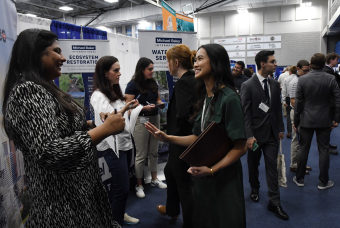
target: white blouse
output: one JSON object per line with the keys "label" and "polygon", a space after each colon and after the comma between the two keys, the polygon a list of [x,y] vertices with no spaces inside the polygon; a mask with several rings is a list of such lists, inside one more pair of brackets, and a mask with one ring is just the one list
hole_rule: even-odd
{"label": "white blouse", "polygon": [[[110,136],[102,141],[97,145],[97,149],[98,151],[102,151],[106,150],[110,148],[116,153],[117,157],[119,157],[119,153],[118,150],[122,150],[124,151],[132,149],[132,143],[130,131],[129,126],[129,124],[125,124],[125,126],[124,131],[119,134],[115,136]],[[110,101],[103,93],[98,90],[97,90],[93,92],[91,97],[90,102],[96,114],[95,115],[95,122],[97,126],[98,121],[96,121],[96,118],[100,118],[98,114],[99,113],[103,112],[105,113],[109,112],[110,113],[114,112],[115,107],[117,110],[117,112],[121,110],[126,104],[126,102],[121,100],[117,100],[114,102],[110,102]],[[109,137],[110,137],[116,137],[115,144],[117,145],[111,145],[113,144],[108,142],[110,141]]]}

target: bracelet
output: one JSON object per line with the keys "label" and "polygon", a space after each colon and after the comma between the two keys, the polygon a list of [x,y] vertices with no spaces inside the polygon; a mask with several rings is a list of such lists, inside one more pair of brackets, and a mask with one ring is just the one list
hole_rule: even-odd
{"label": "bracelet", "polygon": [[214,169],[210,168],[211,172],[212,177],[213,175],[213,170]]}

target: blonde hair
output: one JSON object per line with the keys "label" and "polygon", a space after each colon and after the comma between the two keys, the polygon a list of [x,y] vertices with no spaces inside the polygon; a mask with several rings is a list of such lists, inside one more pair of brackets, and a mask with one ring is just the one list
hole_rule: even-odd
{"label": "blonde hair", "polygon": [[189,47],[187,45],[181,44],[179,45],[177,45],[169,49],[166,53],[166,57],[168,61],[177,59],[181,65],[184,69],[193,69],[194,61],[197,51],[195,50],[191,51]]}

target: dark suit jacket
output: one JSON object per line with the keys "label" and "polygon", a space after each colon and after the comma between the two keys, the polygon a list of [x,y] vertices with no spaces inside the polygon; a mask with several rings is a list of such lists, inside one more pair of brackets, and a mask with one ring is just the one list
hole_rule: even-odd
{"label": "dark suit jacket", "polygon": [[284,132],[284,127],[282,113],[282,109],[280,97],[280,86],[278,82],[273,79],[268,79],[271,94],[270,99],[270,108],[266,114],[261,110],[259,108],[260,103],[266,100],[266,95],[257,76],[253,76],[253,77],[243,83],[241,87],[241,98],[244,111],[245,120],[246,138],[255,137],[258,142],[266,142],[270,135],[271,130],[272,130],[277,141],[279,138],[278,136],[279,132]]}
{"label": "dark suit jacket", "polygon": [[307,128],[319,128],[330,127],[332,126],[332,122],[329,111],[330,107],[329,101],[332,95],[333,96],[336,109],[336,111],[334,120],[339,123],[340,119],[340,91],[338,85],[335,80],[334,76],[331,75],[320,70],[313,70],[313,71],[299,78],[297,86],[295,101],[294,114],[294,123],[296,127],[299,126]]}
{"label": "dark suit jacket", "polygon": [[[340,75],[335,72],[334,71],[333,69],[327,66],[326,65],[323,69],[323,71],[334,76],[336,81],[338,83],[339,89],[340,87]],[[330,102],[330,107],[335,107],[334,100],[332,96],[329,102]]]}
{"label": "dark suit jacket", "polygon": [[[167,113],[167,134],[172,135],[181,136],[185,136],[193,134],[192,131],[193,125],[189,121],[190,115],[194,114],[193,113],[193,108],[197,101],[195,89],[196,84],[195,73],[192,71],[187,71],[175,84],[174,90],[171,98]],[[178,156],[187,148],[173,144],[170,144],[169,149],[169,161],[173,158],[179,160]]]}

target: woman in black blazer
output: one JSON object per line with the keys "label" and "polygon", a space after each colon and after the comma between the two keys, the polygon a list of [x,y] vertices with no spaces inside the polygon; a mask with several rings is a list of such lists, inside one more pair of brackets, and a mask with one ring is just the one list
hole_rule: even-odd
{"label": "woman in black blazer", "polygon": [[[167,114],[167,133],[171,135],[184,136],[191,135],[193,126],[189,121],[190,115],[193,115],[193,107],[197,100],[196,97],[195,87],[196,85],[195,74],[193,70],[193,64],[196,53],[196,51],[191,51],[188,46],[181,44],[173,47],[167,51],[166,55],[168,63],[167,66],[172,76],[179,77],[175,85],[168,109]],[[157,210],[163,215],[167,215],[171,217],[170,223],[174,223],[177,219],[180,212],[180,205],[182,206],[183,220],[183,227],[192,227],[193,198],[192,191],[193,182],[190,174],[186,171],[191,167],[187,164],[179,159],[180,154],[187,148],[185,147],[173,144],[169,144],[169,158],[164,170],[167,183],[167,199],[166,206],[158,205]]]}

